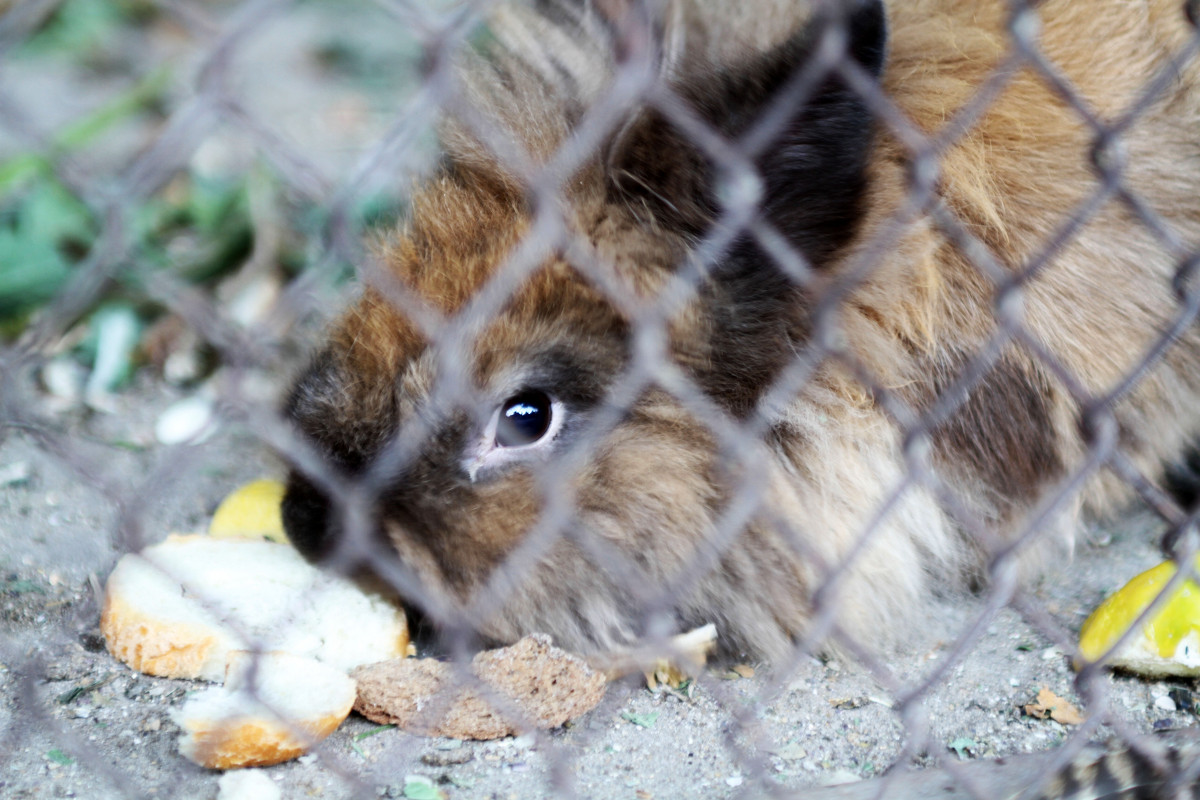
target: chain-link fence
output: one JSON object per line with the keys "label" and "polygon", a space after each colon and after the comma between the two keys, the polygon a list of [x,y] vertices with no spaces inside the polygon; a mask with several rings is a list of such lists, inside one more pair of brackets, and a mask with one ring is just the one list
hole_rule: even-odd
{"label": "chain-link fence", "polygon": [[[177,531],[202,530],[221,496],[260,474],[288,482],[282,515],[294,545],[327,569],[390,585],[409,607],[420,654],[464,666],[473,652],[538,632],[595,662],[666,649],[673,635],[715,624],[718,650],[704,670],[649,691],[640,672],[613,681],[599,706],[563,727],[465,744],[351,718],[309,754],[266,771],[283,797],[896,797],[1191,796],[1200,765],[1190,678],[1138,677],[1079,660],[1079,626],[1104,597],[1164,557],[1193,563],[1200,363],[1194,271],[1200,234],[1200,50],[1195,4],[1179,0],[824,2],[544,2],[0,0],[0,580],[4,609],[2,797],[217,797],[218,776],[179,755],[177,709],[201,684],[137,674],[109,656],[98,626],[106,579],[117,560]],[[1195,672],[1188,620],[1159,655]],[[1147,593],[1183,588],[1186,571]]]}

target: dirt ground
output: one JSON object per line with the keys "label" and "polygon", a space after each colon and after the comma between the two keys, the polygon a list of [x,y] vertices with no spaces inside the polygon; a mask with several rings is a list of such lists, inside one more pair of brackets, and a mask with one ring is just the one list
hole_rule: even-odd
{"label": "dirt ground", "polygon": [[[773,672],[758,665],[749,679],[715,667],[697,681],[693,693],[651,692],[633,680],[612,685],[602,705],[564,730],[486,743],[422,739],[354,717],[309,756],[265,770],[286,798],[419,797],[429,782],[447,797],[521,798],[547,796],[611,798],[742,797],[876,777],[886,770],[928,767],[1047,750],[1075,735],[1104,739],[1114,732],[1112,725],[1075,729],[1022,712],[1043,686],[1082,706],[1064,650],[1069,640],[1051,641],[1009,608],[999,612],[963,656],[947,663],[957,639],[986,608],[986,595],[941,600],[922,619],[915,642],[881,657],[890,679],[855,661],[806,659]],[[166,447],[154,444],[152,425],[179,393],[149,380],[123,396],[115,414],[69,412],[57,418],[68,435],[62,456],[32,433],[11,432],[0,447],[0,729],[0,796],[10,798],[216,798],[218,773],[194,766],[176,752],[177,727],[168,716],[198,684],[147,677],[133,672],[107,655],[98,631],[99,589],[121,551],[140,543],[117,540],[117,533],[155,542],[169,531],[202,530],[220,497],[244,480],[283,472],[269,452],[235,420],[198,446]],[[1070,638],[1090,609],[1108,592],[1158,560],[1153,520],[1134,513],[1094,536],[1069,567],[1028,591],[1023,601]],[[1191,685],[1111,675],[1103,681],[1107,708],[1127,732],[1194,726],[1195,717],[1176,707],[1169,690]],[[901,705],[910,689],[935,672],[939,677],[932,691]]]}
{"label": "dirt ground", "polygon": [[[622,800],[780,796],[827,784],[870,781],[889,770],[928,770],[1049,750],[1076,737],[1103,740],[1115,734],[1194,727],[1197,719],[1179,705],[1193,685],[1106,675],[1097,701],[1087,705],[1077,693],[1067,656],[1083,618],[1105,595],[1159,560],[1156,520],[1135,510],[1082,543],[1075,559],[1023,594],[1023,607],[1037,612],[1038,628],[1009,607],[988,618],[981,636],[955,655],[959,639],[987,609],[987,595],[946,598],[919,612],[915,636],[899,650],[879,654],[875,664],[807,657],[772,670],[754,663],[751,678],[716,667],[696,680],[693,693],[651,692],[635,680],[613,684],[601,705],[566,729],[486,743],[422,739],[353,716],[311,755],[263,771],[287,800],[392,797],[502,798],[583,797]],[[140,676],[108,656],[97,627],[103,582],[119,556],[178,531],[202,530],[220,499],[239,484],[260,476],[282,476],[283,468],[246,422],[232,413],[202,445],[168,446],[155,442],[154,423],[185,393],[143,374],[102,413],[55,401],[28,375],[9,373],[0,361],[0,439],[0,798],[217,798],[219,774],[195,766],[178,754],[170,712],[201,684]],[[347,28],[368,36],[380,58],[402,60],[389,30],[330,14],[331,4],[307,3],[271,19],[233,63],[238,95],[315,162],[334,186],[366,162],[361,151],[394,122],[398,98],[364,92],[350,102],[313,71],[300,46],[324,30]],[[12,65],[0,77],[0,88],[37,117],[35,128],[52,130],[98,103],[110,86],[79,86],[43,64]],[[1023,713],[1043,686],[1081,707],[1092,721],[1078,728]],[[162,50],[128,48],[147,62],[197,60],[214,41],[167,38],[156,43]],[[137,129],[93,157],[99,175],[145,143]],[[22,425],[11,428],[8,403],[18,403]],[[933,689],[912,695],[932,675]]]}

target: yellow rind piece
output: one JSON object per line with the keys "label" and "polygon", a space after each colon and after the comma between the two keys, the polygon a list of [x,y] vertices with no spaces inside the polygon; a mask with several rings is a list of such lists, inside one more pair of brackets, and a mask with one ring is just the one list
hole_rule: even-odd
{"label": "yellow rind piece", "polygon": [[210,536],[221,538],[259,538],[281,543],[288,543],[282,520],[281,505],[285,490],[284,484],[277,480],[261,479],[243,485],[225,498],[214,513],[208,532]]}
{"label": "yellow rind piece", "polygon": [[[1080,654],[1087,662],[1095,662],[1105,654],[1120,637],[1157,598],[1176,572],[1176,564],[1168,560],[1136,576],[1099,606],[1083,624],[1080,634]],[[1156,657],[1167,662],[1181,659],[1180,645],[1200,631],[1200,586],[1189,579],[1183,581],[1144,624],[1140,633],[1130,637],[1125,647],[1110,660],[1115,666],[1123,666],[1131,648],[1140,649],[1144,657]],[[1196,565],[1200,569],[1200,556]]]}

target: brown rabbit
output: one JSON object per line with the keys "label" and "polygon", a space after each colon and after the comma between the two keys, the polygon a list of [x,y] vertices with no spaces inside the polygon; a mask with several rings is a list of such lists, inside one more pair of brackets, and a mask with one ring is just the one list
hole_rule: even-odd
{"label": "brown rabbit", "polygon": [[[491,20],[486,54],[463,56],[442,166],[413,198],[410,221],[383,249],[384,274],[375,276],[293,391],[286,410],[312,447],[299,454],[283,509],[289,535],[306,554],[351,568],[367,561],[442,624],[468,623],[490,640],[546,631],[565,647],[592,652],[654,634],[715,622],[725,650],[777,658],[804,637],[829,632],[875,639],[910,618],[923,596],[990,577],[1006,589],[1030,552],[1071,547],[1083,513],[1106,513],[1130,497],[1109,463],[1158,479],[1200,432],[1200,341],[1191,268],[1200,238],[1200,97],[1194,31],[1180,0],[1047,0],[1010,21],[1005,0],[909,0],[832,3],[669,3],[655,16],[631,0],[561,1],[502,9]],[[1015,47],[1009,23],[1034,50]]]}

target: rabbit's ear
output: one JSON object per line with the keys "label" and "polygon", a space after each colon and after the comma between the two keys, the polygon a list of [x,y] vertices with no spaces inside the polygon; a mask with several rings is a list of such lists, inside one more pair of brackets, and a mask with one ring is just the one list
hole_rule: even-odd
{"label": "rabbit's ear", "polygon": [[[754,164],[763,185],[761,212],[807,257],[818,264],[852,235],[875,125],[864,101],[834,68],[840,59],[850,59],[868,74],[878,76],[883,67],[886,39],[885,15],[881,0],[853,3],[824,3],[793,36],[763,52],[748,54],[732,64],[708,63],[689,51],[678,65],[663,65],[674,94],[685,102],[693,124],[670,122],[659,106],[649,106],[614,138],[606,158],[609,184],[634,211],[664,227],[702,236],[720,216],[725,186],[737,178],[717,149],[742,147],[759,135],[759,124],[773,125],[769,140],[746,153]],[[693,123],[706,129],[698,135]]]}

